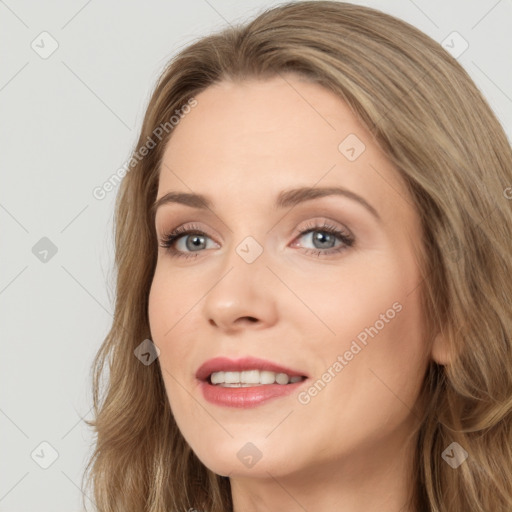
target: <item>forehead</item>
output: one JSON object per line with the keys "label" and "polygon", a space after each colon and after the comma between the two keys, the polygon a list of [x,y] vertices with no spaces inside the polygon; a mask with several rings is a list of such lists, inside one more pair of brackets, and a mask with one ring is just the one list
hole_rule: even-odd
{"label": "forehead", "polygon": [[[274,159],[293,161],[301,161],[305,154],[314,152],[319,167],[326,161],[331,161],[339,156],[338,145],[345,136],[352,132],[362,140],[369,138],[365,128],[357,122],[347,105],[331,92],[319,85],[288,75],[285,79],[278,77],[266,80],[251,80],[238,83],[224,82],[211,86],[196,96],[197,106],[184,116],[173,132],[168,144],[166,153],[172,153],[173,159],[181,161],[187,152],[187,161],[202,162],[214,157],[216,163],[227,163],[243,159],[247,161],[245,167],[261,164],[263,160]],[[190,152],[194,147],[202,150]]]}
{"label": "forehead", "polygon": [[335,94],[322,86],[290,74],[266,80],[250,80],[238,83],[222,82],[209,87],[195,97],[198,105],[184,116],[175,128],[165,150],[161,169],[158,197],[171,190],[202,193],[223,201],[230,200],[241,204],[252,196],[273,201],[281,190],[297,186],[342,186],[366,197],[368,201],[385,208],[396,203],[396,194],[406,195],[406,191],[397,172],[374,141],[370,133],[343,101]]}

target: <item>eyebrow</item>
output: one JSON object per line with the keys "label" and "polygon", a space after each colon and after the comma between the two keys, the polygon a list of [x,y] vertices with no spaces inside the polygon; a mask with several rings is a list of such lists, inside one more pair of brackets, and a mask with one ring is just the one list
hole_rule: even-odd
{"label": "eyebrow", "polygon": [[[367,209],[375,218],[381,221],[381,217],[374,207],[367,202],[364,198],[349,190],[339,187],[325,187],[321,188],[313,187],[303,187],[281,191],[276,200],[275,207],[279,209],[295,206],[306,201],[329,196],[336,195],[346,197],[357,202]],[[208,197],[200,194],[179,192],[168,192],[154,203],[151,207],[151,212],[155,213],[158,208],[163,205],[176,203],[199,209],[211,209],[213,203]]]}

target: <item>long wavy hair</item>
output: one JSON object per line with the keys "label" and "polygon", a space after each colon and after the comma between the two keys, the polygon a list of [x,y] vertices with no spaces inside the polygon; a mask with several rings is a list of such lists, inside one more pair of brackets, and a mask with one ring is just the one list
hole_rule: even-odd
{"label": "long wavy hair", "polygon": [[[219,81],[271,78],[293,72],[336,93],[360,119],[404,179],[421,220],[422,303],[430,340],[440,331],[446,339],[451,360],[445,365],[430,361],[421,391],[422,412],[415,451],[410,504],[418,510],[441,512],[510,512],[512,508],[512,209],[512,148],[495,114],[465,70],[442,46],[408,23],[374,9],[336,1],[303,1],[283,4],[263,11],[251,21],[196,40],[172,58],[155,84],[133,155],[137,155],[122,181],[116,199],[114,228],[116,284],[113,323],[91,366],[94,418],[86,423],[95,429],[95,442],[81,483],[86,495],[92,486],[95,505],[100,512],[149,512],[203,510],[210,512],[233,511],[229,478],[215,474],[200,462],[180,433],[171,411],[159,364],[143,365],[133,353],[142,341],[151,337],[148,315],[148,298],[157,258],[157,240],[151,206],[156,198],[162,155],[173,130],[168,121],[200,92]],[[444,461],[443,452],[455,441],[469,454],[457,469]],[[156,143],[148,151],[140,152],[150,139]]]}

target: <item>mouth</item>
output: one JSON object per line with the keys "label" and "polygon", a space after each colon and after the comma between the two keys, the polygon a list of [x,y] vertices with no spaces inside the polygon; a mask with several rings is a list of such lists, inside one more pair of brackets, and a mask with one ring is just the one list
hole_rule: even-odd
{"label": "mouth", "polygon": [[292,369],[266,360],[250,357],[235,360],[219,357],[205,362],[196,372],[196,378],[199,382],[200,392],[205,400],[220,407],[227,408],[252,408],[279,399],[285,399],[296,392],[309,377],[305,372]]}
{"label": "mouth", "polygon": [[302,382],[308,378],[305,372],[291,369],[270,361],[251,357],[247,357],[236,360],[220,357],[208,360],[197,369],[196,378],[213,386],[228,387],[251,387],[277,384],[282,385],[288,385]]}

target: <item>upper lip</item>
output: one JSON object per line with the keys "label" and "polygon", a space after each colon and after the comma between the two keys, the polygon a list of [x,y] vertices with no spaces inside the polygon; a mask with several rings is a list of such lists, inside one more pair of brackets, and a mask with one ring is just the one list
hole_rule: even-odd
{"label": "upper lip", "polygon": [[296,376],[307,376],[304,372],[298,371],[288,368],[267,360],[251,357],[246,357],[234,360],[224,357],[216,357],[205,362],[198,368],[195,375],[197,379],[205,382],[212,373],[220,371],[240,371],[256,369],[262,371],[270,371],[278,373],[284,373],[291,377]]}

